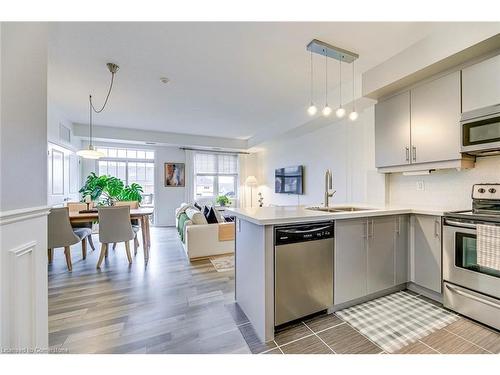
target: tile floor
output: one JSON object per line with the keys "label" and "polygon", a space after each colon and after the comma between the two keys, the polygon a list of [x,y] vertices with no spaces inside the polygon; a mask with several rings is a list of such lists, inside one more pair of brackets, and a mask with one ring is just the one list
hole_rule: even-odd
{"label": "tile floor", "polygon": [[[251,330],[248,323],[239,326],[241,332],[243,327],[247,326],[243,335],[252,353],[273,354],[385,354],[384,350],[366,337],[348,323],[344,321],[334,314],[320,316],[294,324],[276,333],[275,339],[272,343],[265,346],[256,338],[255,333],[249,334]],[[499,332],[472,321],[464,317],[460,317],[457,321],[422,338],[413,343],[402,348],[393,354],[500,354],[500,336]],[[412,293],[417,298],[427,299],[423,296]]]}

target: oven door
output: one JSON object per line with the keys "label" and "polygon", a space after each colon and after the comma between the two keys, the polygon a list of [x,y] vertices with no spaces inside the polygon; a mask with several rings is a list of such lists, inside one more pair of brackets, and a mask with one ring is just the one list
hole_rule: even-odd
{"label": "oven door", "polygon": [[474,223],[445,218],[443,229],[443,280],[496,298],[500,298],[500,271],[489,268],[482,267],[477,264],[476,241],[476,231]]}

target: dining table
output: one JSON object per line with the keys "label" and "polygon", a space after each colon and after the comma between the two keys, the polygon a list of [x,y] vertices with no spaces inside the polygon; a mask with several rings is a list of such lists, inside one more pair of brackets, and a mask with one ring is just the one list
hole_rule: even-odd
{"label": "dining table", "polygon": [[[150,258],[149,257],[149,251],[151,244],[150,235],[150,231],[149,218],[154,212],[154,207],[141,207],[137,208],[130,208],[130,219],[137,219],[140,223],[142,235],[143,247],[146,254],[146,259]],[[98,220],[98,212],[93,212],[69,211],[69,217],[71,224],[78,223],[90,223],[94,222]]]}

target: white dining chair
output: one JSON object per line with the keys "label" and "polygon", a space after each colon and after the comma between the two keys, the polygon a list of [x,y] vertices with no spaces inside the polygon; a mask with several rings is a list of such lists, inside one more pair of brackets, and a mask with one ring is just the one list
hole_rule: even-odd
{"label": "white dining chair", "polygon": [[[87,209],[87,205],[86,203],[78,202],[67,202],[66,206],[68,207],[70,213],[74,212],[78,212]],[[88,222],[84,223],[73,223],[71,224],[74,229],[79,228],[88,228],[92,229],[92,222]],[[87,236],[87,240],[89,244],[92,249],[92,251],[95,251],[95,249],[92,238],[92,235]],[[91,206],[92,208],[94,207],[94,203],[93,201]]]}
{"label": "white dining chair", "polygon": [[[139,202],[137,201],[116,201],[115,203],[114,201],[114,206],[129,206],[131,210],[132,209],[138,209],[139,207]],[[131,222],[133,230],[137,233],[140,229],[139,220],[137,219],[131,219]],[[134,255],[138,254],[137,253],[137,249],[139,246],[139,242],[136,235],[134,238]],[[117,249],[116,248],[116,243],[114,243],[113,246],[113,250]]]}
{"label": "white dining chair", "polygon": [[110,243],[115,243],[124,242],[126,250],[127,258],[130,265],[132,262],[132,257],[130,251],[130,246],[129,241],[135,239],[137,231],[133,229],[130,220],[130,206],[112,206],[110,207],[102,207],[98,208],[99,228],[99,240],[102,245],[97,267],[99,269],[105,257],[108,257],[108,248]]}
{"label": "white dining chair", "polygon": [[91,229],[87,228],[72,228],[69,218],[69,211],[68,207],[64,207],[60,208],[52,208],[48,216],[48,259],[49,265],[53,260],[53,250],[63,246],[67,265],[69,271],[72,271],[72,266],[70,246],[81,241],[82,243],[82,255],[83,259],[86,259],[86,240],[91,234]]}

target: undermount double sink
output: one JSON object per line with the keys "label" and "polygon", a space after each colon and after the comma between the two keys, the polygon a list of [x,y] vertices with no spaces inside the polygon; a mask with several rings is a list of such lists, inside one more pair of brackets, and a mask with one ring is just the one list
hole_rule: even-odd
{"label": "undermount double sink", "polygon": [[312,207],[307,207],[306,209],[315,211],[330,212],[352,212],[361,211],[372,210],[371,208],[367,208],[348,206],[328,207],[318,206],[314,206]]}

